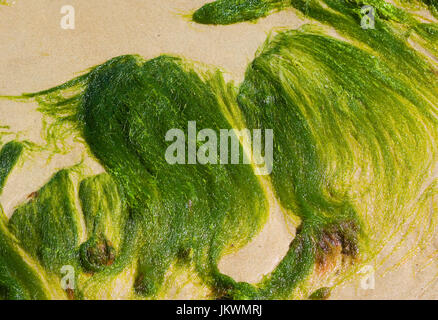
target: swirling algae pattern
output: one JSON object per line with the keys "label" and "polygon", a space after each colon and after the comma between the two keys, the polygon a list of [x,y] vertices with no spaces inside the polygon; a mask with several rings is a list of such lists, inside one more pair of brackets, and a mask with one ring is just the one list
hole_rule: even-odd
{"label": "swirling algae pattern", "polygon": [[[430,58],[438,55],[438,24],[422,22],[402,7],[379,1],[318,1],[218,0],[198,10],[192,18],[198,23],[226,24],[255,19],[286,7],[293,7],[312,21],[297,30],[283,31],[270,35],[248,67],[241,85],[225,81],[221,71],[176,57],[164,55],[147,61],[135,54],[117,57],[62,85],[42,92],[2,98],[37,102],[43,116],[56,120],[47,128],[48,145],[55,145],[66,136],[75,135],[83,140],[92,156],[105,168],[105,174],[84,176],[79,165],[59,171],[25,203],[17,207],[9,221],[3,213],[0,222],[0,297],[7,299],[46,299],[55,298],[96,299],[109,296],[116,298],[120,282],[129,289],[129,299],[163,298],[174,284],[168,274],[189,273],[200,290],[208,289],[210,298],[256,299],[322,298],[329,293],[322,279],[333,273],[332,262],[336,261],[344,267],[336,279],[340,281],[376,256],[392,238],[402,235],[399,247],[410,233],[419,228],[418,246],[429,241],[436,231],[438,210],[430,210],[438,185],[434,171],[438,161],[438,99],[437,62]],[[199,128],[226,129],[272,129],[274,133],[274,166],[270,177],[256,176],[252,164],[226,165],[170,165],[163,159],[167,145],[163,138],[170,128],[187,129],[187,121],[196,121]],[[273,190],[276,199],[289,215],[300,222],[296,235],[283,259],[273,271],[256,284],[235,281],[218,270],[218,262],[225,252],[242,248],[263,228],[269,213],[269,190]],[[4,144],[0,153],[0,192],[12,170],[33,147],[29,142],[15,140]],[[77,290],[63,290],[60,285],[63,265],[72,265],[76,271]],[[360,7],[366,3],[376,8],[375,29],[362,30]],[[423,1],[433,14],[437,14],[435,2]],[[341,37],[333,38],[326,30],[333,27]],[[413,42],[425,49],[420,52],[411,47]]]}

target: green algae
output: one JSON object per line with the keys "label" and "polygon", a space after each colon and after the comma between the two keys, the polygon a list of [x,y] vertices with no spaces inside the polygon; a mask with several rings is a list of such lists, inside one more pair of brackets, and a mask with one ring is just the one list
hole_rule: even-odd
{"label": "green algae", "polygon": [[436,1],[432,0],[420,0],[420,2],[426,4],[431,12],[435,17],[438,17],[438,3]]}
{"label": "green algae", "polygon": [[[313,6],[319,5],[320,1],[316,0],[217,0],[206,4],[194,12],[192,17],[193,21],[202,24],[225,25],[247,21],[255,20],[266,16],[274,12],[289,8],[294,8],[301,11],[307,15]],[[405,11],[383,0],[322,0],[329,6],[335,2],[341,6],[347,6],[351,5],[357,8],[356,12],[360,13],[360,8],[365,5],[372,5],[376,10],[378,15],[382,17],[390,17],[395,18],[394,13],[398,18],[407,16]],[[438,15],[438,4],[433,0],[420,0],[416,1],[408,1],[402,2],[402,5],[422,4],[426,6],[435,17]]]}
{"label": "green algae", "polygon": [[[195,263],[201,275],[211,275],[217,272],[215,265],[226,242],[245,234],[250,238],[266,214],[264,195],[249,165],[225,166],[170,166],[163,157],[167,146],[162,139],[170,128],[186,128],[188,119],[197,121],[197,125],[204,128],[232,128],[222,114],[216,97],[212,94],[209,84],[203,82],[195,72],[186,72],[174,58],[162,57],[144,63],[137,57],[120,57],[106,64],[90,76],[90,83],[85,93],[84,106],[84,136],[92,151],[122,188],[139,233],[137,241],[140,258],[138,262],[136,292],[148,295],[156,293],[170,264],[182,251],[193,250]],[[110,88],[101,85],[106,82],[114,83]],[[208,249],[208,259],[200,253]],[[119,100],[121,95],[127,100]],[[248,224],[237,222],[246,220]],[[110,130],[107,121],[111,121]],[[107,106],[113,106],[110,111]]]}
{"label": "green algae", "polygon": [[309,300],[326,300],[329,298],[331,291],[331,289],[326,287],[324,287],[319,289],[314,292],[309,296]]}
{"label": "green algae", "polygon": [[[51,279],[37,262],[33,261],[22,249],[18,244],[16,239],[10,231],[8,227],[8,221],[0,205],[0,300],[44,299],[55,298],[59,292],[47,283]],[[0,151],[1,175],[0,186],[3,187],[8,176],[16,164],[23,151],[23,145],[15,140],[4,145]]]}
{"label": "green algae", "polygon": [[13,141],[4,145],[0,151],[0,195],[6,182],[8,176],[12,169],[16,164],[19,158],[22,153],[24,148],[22,144],[14,141]]}
{"label": "green algae", "polygon": [[[8,228],[28,254],[47,272],[54,275],[56,287],[62,265],[72,265],[78,273],[74,298],[117,297],[117,280],[127,284],[129,298],[160,298],[166,295],[169,269],[176,274],[188,270],[212,292],[211,298],[253,299],[287,299],[293,297],[321,298],[330,290],[324,286],[306,287],[306,282],[325,267],[338,248],[345,261],[364,262],[372,260],[393,237],[402,231],[406,223],[417,224],[424,218],[424,205],[437,193],[436,182],[424,186],[437,160],[437,120],[438,85],[434,67],[407,44],[409,34],[415,32],[424,46],[435,52],[435,25],[418,23],[404,10],[375,1],[324,1],[325,7],[316,1],[292,1],[293,5],[312,19],[335,28],[347,41],[336,40],[310,25],[269,37],[247,69],[243,83],[238,87],[225,82],[220,71],[201,68],[180,58],[163,56],[147,61],[138,56],[120,56],[94,68],[87,74],[54,88],[20,97],[38,102],[42,113],[56,120],[49,128],[51,139],[61,140],[74,129],[87,145],[91,153],[105,168],[106,173],[73,182],[70,170],[61,170],[26,203],[18,207],[8,223]],[[274,129],[274,167],[267,182],[256,176],[252,165],[169,165],[163,157],[168,146],[164,139],[168,129],[179,128],[187,132],[188,121],[196,121],[198,128],[225,129]],[[268,214],[266,184],[271,185],[277,199],[290,215],[299,216],[301,224],[287,254],[274,270],[258,284],[239,283],[218,271],[217,263],[226,251],[241,249],[262,228]],[[48,297],[42,284],[41,296],[29,296],[27,287],[10,275],[3,280],[10,293],[3,297],[32,298]],[[360,8],[365,2],[377,6],[376,30],[363,30],[358,23]],[[11,152],[6,149],[4,158],[5,178],[13,166]],[[265,14],[273,8],[261,5],[263,1],[253,1],[250,9]],[[431,224],[422,241],[435,231]],[[236,15],[226,13],[229,24]],[[253,17],[244,13],[236,21]]]}
{"label": "green algae", "polygon": [[[318,35],[294,31],[278,35],[248,69],[239,97],[240,104],[246,113],[249,127],[273,127],[277,138],[274,144],[277,162],[272,174],[272,180],[283,206],[294,209],[293,203],[306,205],[301,211],[311,215],[334,217],[334,211],[348,218],[352,209],[347,200],[352,176],[355,169],[361,162],[370,164],[374,168],[375,182],[379,179],[379,186],[386,185],[391,192],[389,197],[394,196],[395,187],[405,190],[412,181],[406,181],[406,172],[417,174],[433,165],[433,161],[421,156],[430,150],[436,137],[434,107],[423,96],[436,94],[436,81],[422,84],[422,95],[410,89],[412,81],[404,82],[382,61],[371,55],[346,43]],[[331,167],[334,161],[342,163],[342,171],[334,171]],[[277,119],[282,116],[281,125]]]}
{"label": "green algae", "polygon": [[[7,220],[2,208],[0,207],[0,260],[0,299],[6,299],[11,300],[22,299],[39,298],[44,297],[44,293],[40,290],[37,273],[23,261],[23,257],[19,254],[13,239],[8,232],[6,226]],[[0,194],[10,172],[17,162],[23,148],[21,144],[17,142],[10,142],[2,147],[0,154]]]}
{"label": "green algae", "polygon": [[123,236],[122,231],[126,223],[128,214],[121,201],[117,186],[107,173],[101,175],[90,177],[81,181],[79,189],[79,196],[81,203],[82,212],[84,216],[88,238],[97,237],[104,237],[113,244],[115,248],[119,248]]}
{"label": "green algae", "polygon": [[60,271],[63,265],[76,265],[77,257],[77,252],[76,248],[79,243],[79,223],[78,212],[75,205],[75,198],[73,185],[67,170],[63,170],[54,175],[50,181],[41,189],[37,192],[37,196],[33,199],[17,208],[9,221],[9,227],[14,236],[19,240],[22,247],[35,259],[39,260],[43,267],[49,271],[60,275]]}
{"label": "green algae", "polygon": [[0,244],[1,248],[0,253],[0,300],[6,299],[9,300],[36,299],[46,299],[51,296],[45,290],[41,274],[35,266],[26,262],[24,254],[20,250],[14,238],[7,229],[6,224],[6,219],[2,210],[2,215],[0,223]]}
{"label": "green algae", "polygon": [[194,13],[192,18],[194,22],[205,24],[231,24],[244,21],[253,20],[267,15],[276,10],[280,10],[289,5],[289,0],[217,0],[219,1],[212,2],[205,5],[199,9]]}
{"label": "green algae", "polygon": [[[251,165],[206,166],[192,165],[169,165],[164,158],[167,145],[163,139],[169,129],[187,126],[188,120],[195,120],[198,126],[203,128],[232,129],[224,114],[229,111],[220,103],[213,91],[221,89],[224,94],[230,94],[220,74],[211,74],[206,81],[178,59],[164,56],[148,61],[132,56],[123,56],[112,60],[89,73],[87,77],[87,87],[79,104],[75,106],[77,113],[73,121],[79,121],[83,135],[94,156],[99,159],[119,188],[124,209],[115,210],[114,204],[118,201],[115,185],[106,185],[103,191],[95,182],[99,178],[92,178],[81,183],[79,192],[89,240],[82,245],[79,253],[82,266],[86,271],[102,271],[105,263],[99,263],[99,257],[90,260],[87,252],[96,257],[95,251],[89,251],[89,246],[99,246],[97,239],[110,239],[111,235],[105,233],[104,227],[121,232],[123,228],[120,223],[127,225],[123,241],[111,239],[114,243],[120,242],[121,258],[116,253],[113,269],[133,263],[136,267],[135,293],[142,296],[152,296],[158,293],[168,268],[175,260],[194,265],[201,278],[207,283],[218,287],[229,286],[230,279],[220,274],[217,268],[217,263],[223,251],[230,246],[238,248],[246,244],[259,230],[267,215],[267,200],[259,180],[254,174]],[[50,183],[40,191],[34,201],[16,210],[11,219],[11,228],[18,234],[24,248],[40,258],[41,236],[40,230],[29,233],[30,225],[38,227],[41,223],[29,220],[44,215],[52,215],[59,210],[41,202],[42,197],[50,193],[54,206],[66,208],[65,212],[56,213],[67,219],[76,214],[71,208],[73,195],[65,190],[73,190],[66,180],[63,186]],[[57,257],[71,265],[77,265],[77,226],[72,223],[62,226],[74,234],[68,241],[51,239],[63,248],[55,251],[60,255],[50,257],[42,264],[55,263]],[[61,87],[37,94],[44,108],[52,100],[56,109],[60,104],[56,99],[67,86]],[[56,182],[58,174],[67,179],[65,174],[59,173],[53,178]],[[71,251],[71,259],[62,255]],[[129,217],[121,218],[123,212],[129,213]],[[58,233],[58,226],[54,226],[53,234]],[[74,118],[66,117],[64,121],[71,122]],[[64,109],[69,103],[61,103]],[[52,216],[49,220],[60,220]]]}

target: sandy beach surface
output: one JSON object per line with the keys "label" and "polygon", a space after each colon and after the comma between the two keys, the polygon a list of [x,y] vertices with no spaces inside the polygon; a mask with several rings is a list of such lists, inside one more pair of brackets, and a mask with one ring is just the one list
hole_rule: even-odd
{"label": "sandy beach surface", "polygon": [[[243,78],[246,67],[273,28],[297,28],[308,21],[291,9],[274,14],[255,23],[244,23],[228,26],[205,26],[190,22],[187,15],[209,1],[201,0],[91,0],[18,0],[9,6],[0,6],[0,95],[15,95],[47,89],[71,79],[88,68],[100,64],[113,57],[125,54],[138,54],[148,59],[164,53],[183,56],[188,59],[219,67],[226,73],[227,78],[239,83]],[[363,275],[359,274],[334,289],[331,299],[438,299],[438,281],[434,281],[438,272],[436,253],[438,249],[438,236],[434,241],[420,251],[417,256],[393,268],[403,254],[402,250],[380,265],[376,264],[374,289],[363,289],[361,283]],[[240,281],[255,283],[264,275],[272,271],[286,253],[295,232],[295,227],[286,222],[280,206],[275,200],[270,201],[271,214],[263,230],[252,242],[238,252],[224,257],[219,266],[221,271]],[[15,206],[25,199],[27,195],[42,186],[54,172],[64,167],[74,165],[84,157],[84,147],[79,143],[72,143],[72,151],[63,155],[57,155],[47,162],[47,158],[30,159],[12,173],[0,199],[7,215],[11,215]],[[36,105],[1,100],[0,105],[0,125],[9,125],[12,131],[21,131],[20,138],[41,143],[43,126],[41,116],[36,110]],[[63,30],[59,24],[63,15],[59,12],[64,5],[72,5],[75,9],[75,30]],[[103,170],[98,163],[85,156],[94,174]]]}

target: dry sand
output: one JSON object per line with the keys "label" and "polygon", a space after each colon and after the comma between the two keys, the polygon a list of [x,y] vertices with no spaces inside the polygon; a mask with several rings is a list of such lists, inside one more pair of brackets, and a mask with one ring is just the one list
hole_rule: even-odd
{"label": "dry sand", "polygon": [[[244,23],[228,26],[205,26],[191,23],[184,15],[210,1],[200,0],[95,0],[91,1],[85,0],[18,0],[10,7],[0,6],[0,94],[18,94],[46,89],[69,80],[88,68],[121,54],[139,54],[149,59],[164,53],[184,56],[189,59],[220,67],[226,72],[228,77],[238,82],[242,80],[246,66],[253,58],[257,49],[265,40],[268,33],[275,27],[297,28],[306,22],[292,10],[287,10],[262,19],[257,23]],[[391,298],[410,299],[415,298],[438,299],[438,283],[430,281],[438,271],[436,259],[425,269],[419,270],[419,261],[424,261],[438,249],[438,238],[432,245],[424,250],[415,261],[409,261],[397,270],[384,274],[385,266],[376,270],[375,290],[364,290],[360,288],[360,275],[334,290],[332,297],[338,299],[366,299]],[[261,233],[248,245],[238,252],[225,257],[220,264],[221,270],[240,281],[256,282],[275,267],[285,254],[294,234],[294,228],[286,224],[281,208],[271,197],[271,215]],[[11,215],[14,207],[25,199],[27,195],[44,184],[54,172],[63,167],[74,165],[84,156],[84,147],[76,143],[71,153],[64,155],[57,155],[48,163],[46,158],[28,160],[13,172],[0,199],[7,214]],[[10,125],[13,131],[22,131],[21,136],[36,142],[41,142],[42,117],[35,109],[36,105],[2,101],[0,103],[0,125]],[[60,10],[63,5],[73,5],[76,11],[76,30],[63,30],[60,26],[61,15]],[[98,164],[87,158],[95,173],[102,171]],[[388,266],[397,261],[397,257],[393,257]]]}

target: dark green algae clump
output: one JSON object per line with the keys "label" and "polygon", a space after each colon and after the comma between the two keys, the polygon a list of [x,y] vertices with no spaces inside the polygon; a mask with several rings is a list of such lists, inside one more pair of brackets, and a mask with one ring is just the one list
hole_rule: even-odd
{"label": "dark green algae clump", "polygon": [[192,18],[194,22],[205,24],[222,24],[226,25],[244,21],[250,21],[267,15],[275,10],[280,10],[290,5],[290,0],[220,0],[208,3],[199,9],[194,13]]}
{"label": "dark green algae clump", "polygon": [[[67,297],[59,286],[62,266],[71,264],[76,272],[74,298],[117,297],[116,281],[123,281],[131,298],[161,298],[168,289],[168,271],[182,270],[196,275],[200,283],[211,290],[211,298],[230,299],[288,299],[301,290],[301,298],[324,299],[331,291],[323,285],[306,289],[306,281],[326,268],[333,256],[342,255],[346,261],[366,261],[376,255],[405,221],[416,222],[412,202],[416,198],[419,206],[430,198],[418,198],[422,192],[432,196],[438,191],[433,183],[424,190],[424,182],[437,159],[437,121],[438,85],[433,67],[407,45],[406,39],[393,29],[392,19],[377,19],[376,31],[362,30],[356,20],[357,7],[326,1],[332,9],[309,6],[309,16],[333,26],[352,42],[336,40],[311,26],[280,33],[267,41],[247,70],[244,81],[238,88],[224,81],[220,72],[207,70],[175,57],[163,56],[147,61],[137,56],[120,56],[94,68],[88,73],[58,87],[19,98],[38,101],[42,113],[57,120],[51,130],[56,131],[65,124],[74,126],[106,173],[83,178],[75,185],[73,168],[61,170],[27,202],[17,207],[9,221],[3,216],[0,227],[0,293],[2,298],[17,299]],[[163,158],[168,145],[164,138],[168,129],[177,128],[187,132],[188,121],[196,121],[198,128],[225,129],[274,129],[274,167],[268,180],[256,176],[252,165],[169,165]],[[217,262],[228,250],[242,248],[261,229],[269,213],[267,184],[272,186],[275,196],[288,213],[300,217],[301,224],[287,254],[275,269],[258,284],[238,283],[218,271]],[[21,154],[19,141],[3,145],[0,155],[0,187]],[[409,28],[419,27],[409,19],[404,21]],[[423,40],[432,46],[425,31]]]}

